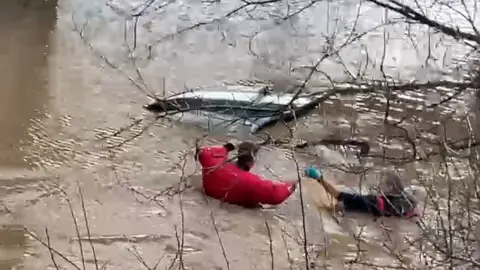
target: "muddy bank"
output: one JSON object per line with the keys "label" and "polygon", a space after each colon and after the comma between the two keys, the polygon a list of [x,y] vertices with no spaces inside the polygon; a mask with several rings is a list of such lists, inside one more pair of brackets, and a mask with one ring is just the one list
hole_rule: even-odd
{"label": "muddy bank", "polygon": [[49,38],[56,22],[56,1],[49,1],[45,4],[38,4],[39,1],[33,1],[29,4],[22,5],[16,1],[2,1],[0,8],[2,15],[0,21],[0,26],[2,34],[2,42],[0,42],[0,59],[2,63],[0,67],[0,79],[2,83],[2,88],[0,99],[2,100],[0,124],[5,130],[0,136],[1,164],[6,168],[28,168],[29,164],[25,163],[22,147],[31,143],[33,137],[27,132],[32,125],[34,120],[43,117],[49,105],[48,76],[49,72],[47,62],[49,51]]}
{"label": "muddy bank", "polygon": [[[36,173],[31,172],[32,166],[25,158],[25,148],[32,144],[34,140],[30,130],[38,119],[45,117],[45,113],[48,109],[50,98],[48,88],[48,76],[49,72],[47,62],[49,47],[50,34],[54,29],[56,21],[56,1],[28,1],[24,3],[17,1],[1,1],[0,6],[0,79],[1,83],[0,100],[0,125],[2,129],[0,136],[0,191],[2,202],[6,202],[9,196],[18,196],[19,201],[29,200],[29,195],[44,188],[42,184],[45,178],[41,177],[37,178]],[[2,206],[0,222],[0,269],[12,269],[22,264],[24,257],[28,255],[32,246],[21,226],[9,218],[8,218]]]}

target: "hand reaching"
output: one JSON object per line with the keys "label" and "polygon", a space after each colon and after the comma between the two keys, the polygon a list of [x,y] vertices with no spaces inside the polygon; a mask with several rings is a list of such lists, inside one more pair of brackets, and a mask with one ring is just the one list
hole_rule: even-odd
{"label": "hand reaching", "polygon": [[227,149],[227,153],[228,152],[232,151],[236,149],[235,145],[233,145],[233,144],[229,142],[225,144],[224,143],[224,147]]}
{"label": "hand reaching", "polygon": [[305,168],[305,174],[306,176],[314,179],[319,180],[323,178],[323,174],[321,170],[322,169],[317,169],[316,167],[312,166]]}
{"label": "hand reaching", "polygon": [[290,189],[289,187],[290,193],[292,193],[296,190],[297,186],[297,181],[290,181],[286,183],[290,184]]}

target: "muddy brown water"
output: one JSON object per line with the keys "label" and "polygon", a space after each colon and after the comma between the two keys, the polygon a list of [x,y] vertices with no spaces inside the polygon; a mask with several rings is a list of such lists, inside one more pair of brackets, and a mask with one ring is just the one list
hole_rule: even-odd
{"label": "muddy brown water", "polygon": [[[274,269],[304,269],[300,211],[298,193],[286,203],[277,208],[254,211],[226,205],[205,198],[198,189],[198,167],[190,156],[184,165],[184,156],[190,153],[195,138],[205,133],[200,129],[166,121],[159,122],[138,139],[116,147],[125,139],[108,136],[132,122],[131,117],[145,117],[141,106],[148,101],[143,93],[135,89],[126,78],[107,66],[92,53],[73,28],[83,29],[89,41],[122,68],[129,66],[125,48],[122,44],[124,19],[118,11],[125,8],[126,1],[115,1],[116,12],[97,1],[8,1],[0,2],[0,60],[1,97],[0,138],[0,192],[2,203],[0,230],[0,269],[53,269],[55,265],[48,251],[34,237],[46,241],[47,233],[53,249],[69,261],[54,253],[55,262],[67,269],[83,268],[94,269],[96,264],[107,269],[146,269],[143,264],[165,270],[183,261],[186,269],[271,269],[271,250],[274,257]],[[319,54],[319,44],[309,44],[313,34],[307,31],[294,42],[280,43],[296,29],[289,29],[286,34],[275,28],[257,44],[269,58],[260,62],[249,54],[247,39],[241,36],[256,30],[256,22],[248,21],[243,29],[235,23],[228,28],[215,31],[215,26],[170,40],[164,37],[179,27],[229,9],[228,5],[201,4],[182,5],[174,3],[165,10],[181,16],[166,17],[164,24],[150,22],[166,13],[150,14],[150,21],[141,19],[137,46],[143,59],[139,63],[151,89],[161,89],[164,76],[167,90],[182,89],[184,85],[195,86],[247,78],[253,74],[259,77],[277,76],[274,71],[263,72],[267,68],[291,59],[278,59],[284,49],[298,62],[309,61],[299,56],[306,50]],[[306,196],[307,226],[310,249],[322,255],[310,261],[320,265],[324,263],[323,257],[327,255],[336,270],[355,255],[356,243],[345,232],[356,228],[357,223],[367,223],[367,257],[381,259],[384,251],[373,243],[381,234],[377,224],[369,219],[353,217],[340,227],[326,216],[321,217]],[[323,137],[332,132],[349,134],[351,123],[356,122],[362,132],[356,136],[373,138],[378,136],[371,129],[381,122],[383,101],[378,97],[364,97],[331,100],[298,127],[301,138]],[[288,151],[267,147],[262,152],[256,171],[274,179],[296,179],[296,167]],[[344,163],[344,158],[337,152],[321,147],[315,150],[324,158],[306,160],[299,156],[301,167],[309,162],[324,166],[330,163]],[[179,196],[155,195],[178,183],[184,166],[185,180],[194,185]],[[348,3],[344,5],[324,3],[312,11],[327,10],[351,16],[358,7]],[[329,168],[327,175],[341,184],[355,188],[358,178]],[[425,119],[437,119],[440,114],[415,109],[424,101],[411,101],[408,113],[421,115]],[[327,61],[327,68],[334,74],[342,74],[342,67]],[[344,53],[361,55],[362,46],[353,46]],[[411,226],[394,222],[397,230],[414,230]],[[164,38],[165,42],[151,50],[146,46]],[[182,256],[178,258],[178,241],[184,242]],[[398,64],[392,55],[389,61],[391,70]],[[284,130],[274,126],[270,131],[280,135]],[[308,15],[299,20],[313,25],[319,21],[309,22]],[[358,64],[360,58],[349,61],[350,68]],[[415,64],[405,59],[402,63],[408,68]],[[378,33],[368,38],[378,43]],[[405,93],[405,99],[414,97],[416,93]],[[205,143],[216,143],[214,138]],[[367,30],[370,23],[361,26]],[[316,84],[326,84],[321,79]],[[365,11],[374,12],[369,6]],[[91,24],[84,25],[86,18]]]}

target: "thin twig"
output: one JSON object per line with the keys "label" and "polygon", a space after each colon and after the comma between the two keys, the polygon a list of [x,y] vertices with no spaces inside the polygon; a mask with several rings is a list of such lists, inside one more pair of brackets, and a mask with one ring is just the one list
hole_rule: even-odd
{"label": "thin twig", "polygon": [[219,230],[216,223],[215,218],[212,212],[210,212],[210,217],[216,234],[221,248],[223,257],[226,264],[227,270],[230,270],[230,263],[226,254],[226,252],[222,239],[221,239]]}
{"label": "thin twig", "polygon": [[265,225],[267,229],[267,232],[269,240],[269,248],[271,263],[271,270],[274,270],[275,268],[275,263],[273,251],[273,243],[270,226],[269,225],[267,219],[265,219]]}
{"label": "thin twig", "polygon": [[86,262],[84,254],[83,245],[83,241],[82,243],[80,231],[77,219],[73,209],[73,207],[69,198],[65,190],[58,185],[56,185],[56,188],[60,191],[63,196],[63,197],[67,203],[70,213],[72,220],[74,224],[76,235],[79,240],[78,243],[80,254],[82,265],[83,270],[87,269],[86,268]]}
{"label": "thin twig", "polygon": [[307,270],[311,269],[310,268],[308,249],[307,231],[306,226],[306,217],[304,201],[303,192],[303,185],[301,180],[300,167],[295,157],[295,154],[292,152],[294,162],[296,167],[298,180],[299,190],[300,203],[302,218],[302,224],[303,240],[304,238],[303,244],[303,248],[305,259],[305,269]]}
{"label": "thin twig", "polygon": [[[49,248],[49,252],[50,254],[51,260],[55,267],[55,269],[60,270],[60,269],[55,259],[55,257],[54,252],[50,249]],[[47,243],[48,246],[51,247],[50,237],[48,232],[48,228],[45,228],[45,231]]]}
{"label": "thin twig", "polygon": [[[86,211],[85,205],[82,188],[80,187],[79,183],[77,183],[78,187],[78,190],[80,198],[83,215],[86,228],[87,236],[92,252],[95,266],[96,270],[99,270],[99,267],[96,253],[94,245],[91,238],[91,234],[89,225],[88,218]],[[81,241],[80,238],[79,241]]]}

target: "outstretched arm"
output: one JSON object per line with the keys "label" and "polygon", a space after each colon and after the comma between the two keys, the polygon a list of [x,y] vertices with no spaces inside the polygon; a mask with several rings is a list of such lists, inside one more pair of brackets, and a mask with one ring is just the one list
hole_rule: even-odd
{"label": "outstretched arm", "polygon": [[282,203],[289,198],[291,194],[295,191],[296,187],[296,182],[276,182],[269,180],[263,179],[256,175],[252,174],[250,180],[250,187],[253,192],[253,200],[261,204],[277,205]]}
{"label": "outstretched arm", "polygon": [[340,199],[339,198],[341,191],[334,185],[328,181],[324,179],[322,171],[314,167],[310,167],[305,170],[305,172],[307,176],[316,180],[324,187],[326,191],[336,199]]}
{"label": "outstretched arm", "polygon": [[341,192],[338,188],[328,181],[326,180],[323,177],[317,180],[323,187],[324,187],[326,191],[336,199],[340,199],[339,198]]}
{"label": "outstretched arm", "polygon": [[378,208],[378,197],[373,195],[364,195],[353,193],[348,193],[340,191],[337,187],[328,181],[324,179],[321,170],[311,167],[304,170],[307,176],[316,180],[321,184],[328,193],[334,197],[337,201],[342,203],[344,210],[348,211],[352,211],[366,213],[370,213],[376,216],[381,215],[381,211]]}

